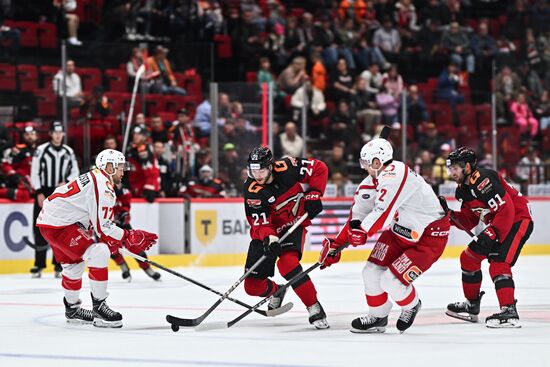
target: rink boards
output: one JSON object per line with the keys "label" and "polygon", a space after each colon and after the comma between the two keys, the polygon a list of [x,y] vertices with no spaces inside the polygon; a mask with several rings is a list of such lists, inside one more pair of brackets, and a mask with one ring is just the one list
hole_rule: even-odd
{"label": "rink boards", "polygon": [[[147,230],[159,234],[159,244],[149,252],[153,259],[167,266],[224,266],[244,264],[245,256],[249,241],[249,227],[245,217],[242,199],[196,199],[189,201],[178,199],[161,199],[151,204],[137,198],[132,204],[131,221],[133,227]],[[0,200],[0,274],[19,273],[28,272],[34,257],[33,250],[25,244],[24,237],[33,242],[32,225],[32,203],[20,203],[16,204],[6,200]],[[314,220],[309,230],[304,257],[307,262],[316,262],[323,236],[333,237],[345,222],[352,202],[351,198],[323,199],[325,211]],[[521,254],[526,255],[550,254],[550,228],[544,225],[546,216],[550,211],[550,198],[544,197],[529,197],[535,224],[534,231]],[[443,257],[457,257],[470,239],[466,234],[453,228]],[[341,261],[365,261],[378,236],[378,233],[362,248],[345,251]],[[449,207],[458,208],[458,202],[449,199]]]}

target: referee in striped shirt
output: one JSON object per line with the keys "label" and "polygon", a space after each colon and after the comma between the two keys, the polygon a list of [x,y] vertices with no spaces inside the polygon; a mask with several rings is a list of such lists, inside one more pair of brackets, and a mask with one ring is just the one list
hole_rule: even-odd
{"label": "referee in striped shirt", "polygon": [[[33,278],[39,278],[42,271],[46,266],[47,243],[36,226],[36,220],[41,210],[43,202],[48,196],[52,194],[57,187],[77,178],[79,174],[78,164],[73,149],[63,143],[65,133],[63,126],[60,122],[54,121],[50,127],[49,133],[52,140],[37,147],[32,160],[31,171],[31,182],[35,192],[35,199],[33,213],[33,226],[36,250],[34,267],[30,270]],[[62,268],[52,255],[55,268],[55,276],[59,278],[61,275]]]}

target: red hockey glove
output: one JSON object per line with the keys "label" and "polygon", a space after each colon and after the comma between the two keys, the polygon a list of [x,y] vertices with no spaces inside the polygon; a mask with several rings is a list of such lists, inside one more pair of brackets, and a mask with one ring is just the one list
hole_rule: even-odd
{"label": "red hockey glove", "polygon": [[342,246],[342,244],[338,243],[333,239],[330,239],[325,237],[323,241],[322,248],[318,262],[322,264],[320,268],[323,269],[330,266],[340,261],[341,256],[341,252],[334,254],[334,250]]}
{"label": "red hockey glove", "polygon": [[138,254],[142,252],[147,250],[155,244],[158,237],[156,234],[147,232],[142,230],[125,230],[123,239],[122,240],[124,247],[134,254]]}
{"label": "red hockey glove", "polygon": [[350,228],[348,232],[348,240],[350,244],[350,245],[355,246],[354,247],[363,245],[366,243],[368,236],[367,232],[364,231],[361,226],[361,221],[357,220],[352,220],[350,223]]}

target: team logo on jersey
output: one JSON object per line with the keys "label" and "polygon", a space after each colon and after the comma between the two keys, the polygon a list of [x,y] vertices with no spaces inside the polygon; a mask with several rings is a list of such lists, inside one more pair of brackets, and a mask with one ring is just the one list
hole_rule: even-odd
{"label": "team logo on jersey", "polygon": [[273,196],[272,196],[268,199],[268,203],[274,203],[276,200],[277,199]]}
{"label": "team logo on jersey", "polygon": [[370,198],[372,196],[369,194],[362,194],[362,195],[361,197],[366,200]]}
{"label": "team logo on jersey", "polygon": [[195,233],[199,241],[203,246],[207,246],[209,244],[215,239],[217,232],[217,210],[195,210],[195,216],[194,221]]}
{"label": "team logo on jersey", "polygon": [[419,277],[422,273],[422,271],[416,266],[412,266],[411,268],[407,270],[403,276],[403,279],[409,283],[411,283]]}
{"label": "team logo on jersey", "polygon": [[278,204],[275,208],[277,212],[281,209],[283,208],[293,201],[295,201],[295,203],[290,210],[290,211],[295,218],[297,216],[300,203],[301,200],[304,196],[305,195],[301,192],[293,196],[288,198],[282,202]]}
{"label": "team logo on jersey", "polygon": [[248,205],[253,208],[260,208],[262,203],[260,199],[247,199],[247,205]]}

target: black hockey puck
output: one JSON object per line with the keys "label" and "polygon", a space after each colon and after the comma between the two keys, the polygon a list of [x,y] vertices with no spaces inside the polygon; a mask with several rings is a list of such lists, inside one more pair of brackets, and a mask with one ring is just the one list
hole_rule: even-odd
{"label": "black hockey puck", "polygon": [[171,324],[171,327],[172,331],[177,332],[179,331],[179,326],[174,324]]}

